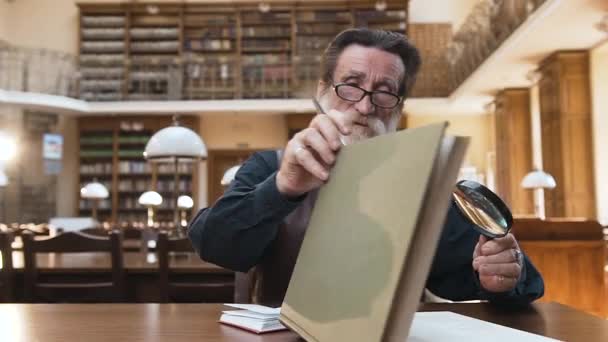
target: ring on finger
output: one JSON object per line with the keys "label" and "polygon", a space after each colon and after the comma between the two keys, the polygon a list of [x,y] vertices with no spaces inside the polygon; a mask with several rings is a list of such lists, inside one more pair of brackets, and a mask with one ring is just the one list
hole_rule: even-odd
{"label": "ring on finger", "polygon": [[515,260],[517,263],[521,265],[522,263],[522,252],[518,249],[514,249]]}

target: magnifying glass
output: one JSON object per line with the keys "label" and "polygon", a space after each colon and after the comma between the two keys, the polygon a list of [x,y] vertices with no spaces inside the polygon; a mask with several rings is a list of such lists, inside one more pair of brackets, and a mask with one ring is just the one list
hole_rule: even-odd
{"label": "magnifying glass", "polygon": [[476,182],[468,180],[464,180],[457,183],[453,193],[453,197],[461,214],[468,221],[473,225],[473,228],[481,234],[489,238],[498,238],[506,236],[511,229],[513,222],[512,214],[504,202],[494,193],[484,186]]}

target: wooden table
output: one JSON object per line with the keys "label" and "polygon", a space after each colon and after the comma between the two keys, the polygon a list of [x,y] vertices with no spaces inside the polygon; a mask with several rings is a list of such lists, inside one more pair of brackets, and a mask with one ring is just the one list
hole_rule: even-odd
{"label": "wooden table", "polygon": [[[67,341],[71,340],[92,341],[197,341],[255,341],[259,342],[298,341],[298,337],[292,332],[286,331],[260,335],[252,334],[239,329],[219,324],[217,321],[224,306],[216,304],[96,304],[92,305],[80,304],[0,304],[0,331],[2,331],[2,340],[11,341]],[[608,322],[562,305],[551,303],[534,304],[530,309],[511,312],[500,311],[486,304],[426,304],[421,306],[421,311],[451,311],[492,322],[566,341],[608,341]]]}

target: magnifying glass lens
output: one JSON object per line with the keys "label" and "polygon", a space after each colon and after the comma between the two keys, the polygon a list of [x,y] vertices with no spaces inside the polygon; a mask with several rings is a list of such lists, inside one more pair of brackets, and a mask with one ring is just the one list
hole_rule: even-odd
{"label": "magnifying glass lens", "polygon": [[494,193],[479,183],[471,181],[462,181],[457,184],[453,193],[453,197],[461,213],[473,226],[479,233],[491,238],[501,237],[507,235],[512,225],[512,214],[502,200]]}

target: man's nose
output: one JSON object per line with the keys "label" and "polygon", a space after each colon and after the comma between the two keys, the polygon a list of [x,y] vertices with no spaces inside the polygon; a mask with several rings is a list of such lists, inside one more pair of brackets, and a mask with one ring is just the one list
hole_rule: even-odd
{"label": "man's nose", "polygon": [[375,106],[371,102],[371,95],[367,94],[365,97],[355,104],[355,109],[361,114],[366,116],[369,115],[373,114],[375,110]]}

